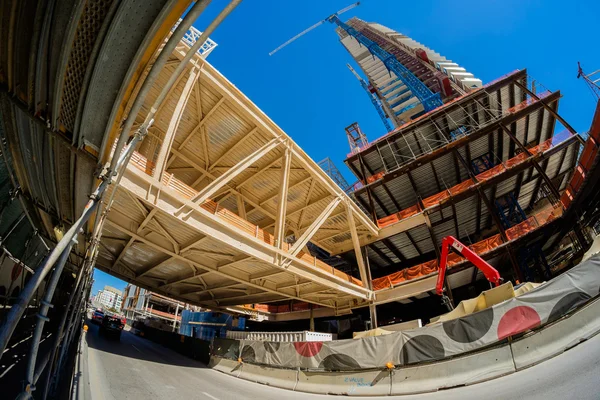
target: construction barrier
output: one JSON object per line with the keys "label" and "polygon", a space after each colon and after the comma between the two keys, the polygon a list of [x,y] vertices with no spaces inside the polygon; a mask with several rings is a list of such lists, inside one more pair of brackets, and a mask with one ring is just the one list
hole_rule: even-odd
{"label": "construction barrier", "polygon": [[299,371],[297,385],[295,390],[309,393],[358,396],[389,395],[391,388],[390,372],[387,370],[373,370],[369,371],[335,372],[319,372]]}
{"label": "construction barrier", "polygon": [[290,390],[295,390],[298,382],[298,372],[297,370],[273,368],[249,364],[243,363],[245,364],[240,365],[237,377],[250,381]]}
{"label": "construction barrier", "polygon": [[436,391],[444,389],[472,384],[496,378],[516,371],[513,362],[510,346],[504,346],[441,362],[397,369],[392,375],[391,395],[413,394]]}
{"label": "construction barrier", "polygon": [[575,313],[566,317],[547,327],[522,338],[521,340],[513,342],[511,345],[514,356],[514,362],[517,370],[529,367],[547,359],[553,357],[590,338],[600,331],[600,299],[583,307]]}
{"label": "construction barrier", "polygon": [[314,371],[299,369],[276,368],[250,364],[217,356],[212,356],[209,366],[216,370],[241,379],[285,389],[311,393],[345,395],[351,396],[402,395],[431,392],[479,383],[513,373],[559,354],[594,335],[600,331],[600,299],[596,299],[572,313],[538,330],[509,342],[504,341],[495,347],[490,347],[458,357],[431,363],[422,363],[389,369],[385,368],[366,370],[340,371]]}
{"label": "construction barrier", "polygon": [[241,359],[244,363],[262,365],[267,367],[336,372],[378,369],[388,364],[402,367],[429,362],[436,362],[467,354],[489,346],[496,346],[509,337],[514,337],[553,322],[597,296],[600,283],[600,255],[596,255],[561,275],[521,295],[464,316],[431,324],[421,328],[409,329],[380,336],[323,342],[273,342],[257,340],[242,340],[214,339],[213,355],[237,360]]}

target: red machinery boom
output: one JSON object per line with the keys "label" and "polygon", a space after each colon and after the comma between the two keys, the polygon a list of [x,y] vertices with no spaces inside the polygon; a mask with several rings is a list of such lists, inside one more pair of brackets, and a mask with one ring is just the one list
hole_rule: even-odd
{"label": "red machinery boom", "polygon": [[451,247],[453,249],[459,254],[474,264],[474,266],[483,272],[487,280],[497,286],[501,283],[502,279],[498,271],[486,262],[474,252],[455,238],[452,236],[446,236],[442,242],[442,249],[439,266],[439,272],[436,287],[436,293],[441,296],[443,293],[444,280],[447,267],[447,258]]}

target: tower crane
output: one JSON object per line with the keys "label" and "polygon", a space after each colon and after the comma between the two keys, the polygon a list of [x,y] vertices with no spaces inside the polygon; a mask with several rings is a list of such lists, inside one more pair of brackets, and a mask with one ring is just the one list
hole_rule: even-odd
{"label": "tower crane", "polygon": [[[578,73],[577,78],[583,78],[586,82],[592,92],[599,101],[600,99],[600,69],[597,70],[589,74],[585,74],[579,62],[578,63]],[[595,76],[595,79],[592,77]]]}
{"label": "tower crane", "polygon": [[434,93],[408,69],[391,54],[383,49],[375,42],[369,39],[359,31],[340,20],[338,16],[358,6],[361,2],[357,2],[342,9],[313,25],[290,39],[269,53],[271,56],[294,41],[309,32],[321,25],[325,22],[329,22],[338,26],[355,39],[363,46],[368,49],[372,56],[380,59],[390,73],[394,73],[419,101],[423,105],[425,113],[443,105],[440,94]]}
{"label": "tower crane", "polygon": [[365,91],[369,97],[372,103],[376,109],[388,133],[393,130],[393,129],[389,122],[385,113],[382,106],[381,102],[377,96],[373,92],[372,86],[371,86],[353,69],[351,65],[347,64],[347,66],[359,81],[362,87]]}

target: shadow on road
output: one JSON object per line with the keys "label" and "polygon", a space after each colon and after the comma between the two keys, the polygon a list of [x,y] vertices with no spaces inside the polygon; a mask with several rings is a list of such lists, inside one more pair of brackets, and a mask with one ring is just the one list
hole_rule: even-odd
{"label": "shadow on road", "polygon": [[178,353],[173,350],[151,341],[135,335],[127,331],[122,332],[120,341],[113,338],[100,335],[99,330],[99,325],[93,324],[89,319],[85,322],[88,326],[87,338],[88,348],[118,356],[163,364],[194,368],[207,368],[205,364],[181,354]]}

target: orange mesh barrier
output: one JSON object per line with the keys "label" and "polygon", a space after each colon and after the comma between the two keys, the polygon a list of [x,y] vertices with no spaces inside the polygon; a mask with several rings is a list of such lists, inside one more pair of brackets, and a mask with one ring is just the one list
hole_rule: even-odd
{"label": "orange mesh barrier", "polygon": [[447,260],[447,265],[449,268],[465,260],[463,257],[455,253],[452,253],[448,255]]}
{"label": "orange mesh barrier", "polygon": [[552,143],[553,139],[551,138],[528,150],[533,155],[537,154],[538,153],[542,153],[552,147]]}
{"label": "orange mesh barrier", "polygon": [[598,153],[598,146],[595,140],[591,137],[589,137],[585,144],[584,148],[579,159],[579,163],[585,170],[589,170],[592,166],[595,159]]}
{"label": "orange mesh barrier", "polygon": [[380,228],[391,225],[399,221],[400,220],[397,214],[392,214],[392,215],[378,219],[377,223]]}
{"label": "orange mesh barrier", "polygon": [[511,240],[515,239],[537,228],[537,223],[535,217],[531,217],[526,220],[506,230],[505,232],[508,239]]}
{"label": "orange mesh barrier", "polygon": [[379,290],[387,288],[390,288],[394,286],[394,284],[400,283],[406,280],[404,274],[404,270],[397,272],[381,278],[373,279],[372,284],[373,290]]}
{"label": "orange mesh barrier", "polygon": [[574,172],[569,185],[573,192],[578,192],[584,181],[586,176],[586,174],[583,168],[579,165],[578,164]]}
{"label": "orange mesh barrier", "polygon": [[510,159],[505,162],[505,166],[508,170],[509,169],[525,161],[529,156],[525,153],[524,152]]}
{"label": "orange mesh barrier", "polygon": [[532,104],[536,101],[534,98],[529,98],[512,107],[507,110],[508,113],[513,113],[523,109]]}
{"label": "orange mesh barrier", "polygon": [[418,278],[422,276],[421,271],[421,264],[408,268],[404,270],[406,279],[410,280]]}
{"label": "orange mesh barrier", "polygon": [[385,172],[383,171],[366,178],[367,179],[367,183],[371,183],[377,180],[378,180],[385,175]]}
{"label": "orange mesh barrier", "polygon": [[549,206],[544,209],[536,214],[535,216],[538,226],[541,226],[550,222],[557,218],[560,214],[562,210],[560,207],[556,207]]}
{"label": "orange mesh barrier", "polygon": [[423,200],[423,204],[424,208],[428,208],[437,204],[438,204],[451,195],[448,191],[444,191],[439,193],[438,193],[431,196]]}
{"label": "orange mesh barrier", "polygon": [[415,206],[410,207],[403,210],[397,213],[398,216],[400,220],[417,214],[420,212],[419,208],[416,204]]}
{"label": "orange mesh barrier", "polygon": [[[201,208],[219,217],[232,225],[263,242],[273,246],[274,244],[274,237],[269,233],[261,229],[257,226],[225,208],[220,208],[217,203],[209,199],[200,205]],[[363,287],[362,281],[355,278],[334,268],[310,255],[301,251],[296,257],[304,261],[343,279],[344,280],[358,285]],[[170,173],[165,172],[162,179],[162,183],[188,199],[192,198],[198,194],[198,192]],[[144,156],[137,152],[134,152],[131,158],[132,165],[145,172],[152,171],[154,167],[151,162],[148,162]],[[291,246],[285,242],[282,247],[284,251],[289,251]]]}
{"label": "orange mesh barrier", "polygon": [[502,244],[502,239],[500,233],[489,238],[480,241],[468,247],[473,251],[478,254],[483,254]]}
{"label": "orange mesh barrier", "polygon": [[474,181],[472,179],[468,179],[468,180],[462,182],[456,185],[449,189],[451,195],[455,195],[460,193],[464,191],[470,187],[474,185]]}
{"label": "orange mesh barrier", "polygon": [[405,218],[418,214],[420,211],[418,205],[416,205],[405,209],[399,212],[386,217],[381,218],[377,222],[380,228],[393,224]]}
{"label": "orange mesh barrier", "polygon": [[476,176],[477,180],[480,181],[484,181],[488,180],[497,175],[505,171],[506,168],[505,168],[503,164],[500,164],[492,168],[477,175]]}
{"label": "orange mesh barrier", "polygon": [[434,272],[438,269],[437,262],[437,260],[433,260],[428,262],[421,264],[421,271],[423,275],[427,275]]}

